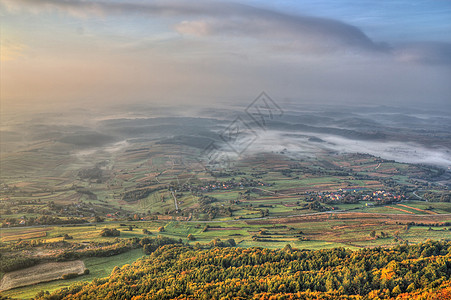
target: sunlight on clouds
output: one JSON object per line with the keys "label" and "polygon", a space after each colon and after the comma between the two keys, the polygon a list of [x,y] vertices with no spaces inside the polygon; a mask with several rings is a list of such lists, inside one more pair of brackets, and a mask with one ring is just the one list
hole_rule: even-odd
{"label": "sunlight on clouds", "polygon": [[14,13],[27,12],[34,14],[47,13],[52,13],[67,14],[73,17],[80,18],[86,18],[93,15],[98,16],[105,16],[104,12],[101,7],[95,3],[82,1],[44,1],[22,0],[19,1],[15,0],[1,0],[0,2],[10,13]]}
{"label": "sunlight on clouds", "polygon": [[174,29],[181,34],[184,35],[205,36],[210,34],[210,31],[208,23],[204,21],[184,21],[174,26]]}
{"label": "sunlight on clouds", "polygon": [[23,53],[27,47],[23,44],[18,42],[15,42],[8,39],[6,39],[1,41],[0,46],[0,61],[11,61],[23,56]]}

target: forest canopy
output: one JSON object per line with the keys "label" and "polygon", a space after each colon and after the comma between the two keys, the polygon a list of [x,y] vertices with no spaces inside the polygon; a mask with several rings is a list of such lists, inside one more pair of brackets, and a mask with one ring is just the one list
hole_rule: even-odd
{"label": "forest canopy", "polygon": [[354,251],[342,248],[323,250],[298,250],[288,246],[279,250],[272,250],[264,248],[252,248],[248,249],[227,247],[223,248],[201,249],[179,244],[165,245],[157,249],[148,256],[122,268],[116,267],[109,277],[95,280],[88,284],[80,283],[60,290],[48,295],[39,295],[39,299],[230,299],[234,298],[241,299],[451,299],[451,242],[436,242],[431,241],[415,245],[402,245],[389,249],[381,248],[365,249]]}

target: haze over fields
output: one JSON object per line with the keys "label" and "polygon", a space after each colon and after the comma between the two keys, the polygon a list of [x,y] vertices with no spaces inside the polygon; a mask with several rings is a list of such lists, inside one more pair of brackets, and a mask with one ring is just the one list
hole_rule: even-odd
{"label": "haze over fields", "polygon": [[206,150],[212,142],[218,150],[232,160],[240,159],[250,155],[267,152],[280,153],[295,158],[315,157],[319,154],[350,153],[365,153],[400,162],[427,164],[438,166],[448,169],[451,165],[451,118],[445,113],[435,111],[403,110],[399,108],[383,106],[363,107],[335,107],[331,110],[310,106],[308,111],[285,111],[280,115],[274,114],[271,118],[267,110],[260,117],[265,118],[266,122],[264,127],[259,126],[258,120],[247,114],[245,107],[238,107],[207,109],[203,107],[178,108],[141,105],[139,109],[121,114],[121,107],[108,111],[73,110],[70,116],[63,113],[46,113],[36,114],[25,123],[11,115],[2,122],[2,154],[19,152],[52,150],[60,154],[70,155],[81,161],[100,153],[110,158],[118,151],[124,151],[141,147],[151,147],[154,143],[183,146],[184,151],[208,160]]}

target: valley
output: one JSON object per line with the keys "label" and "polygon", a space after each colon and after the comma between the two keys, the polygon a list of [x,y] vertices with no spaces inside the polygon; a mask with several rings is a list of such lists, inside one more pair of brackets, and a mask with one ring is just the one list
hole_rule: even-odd
{"label": "valley", "polygon": [[[178,243],[206,249],[222,245],[243,248],[262,247],[279,250],[289,244],[293,248],[317,250],[341,247],[353,250],[409,244],[420,244],[431,240],[449,241],[451,226],[450,171],[440,165],[402,162],[365,153],[330,150],[332,143],[312,132],[276,134],[283,139],[273,143],[274,150],[266,150],[260,146],[269,136],[262,131],[242,154],[230,150],[220,135],[228,120],[219,121],[207,118],[123,119],[102,121],[97,134],[67,133],[43,137],[2,154],[1,201],[1,232],[2,274],[44,264],[77,259],[84,262],[90,275],[79,275],[74,278],[19,287],[2,293],[10,296],[29,297],[41,290],[53,291],[64,286],[108,275],[114,265],[120,265],[145,255],[151,245]],[[110,267],[99,269],[91,265],[97,260]],[[246,140],[252,133],[243,131],[238,139]],[[216,130],[204,131],[205,124],[215,124]],[[123,133],[133,137],[119,142]],[[360,136],[355,142],[363,142]]]}

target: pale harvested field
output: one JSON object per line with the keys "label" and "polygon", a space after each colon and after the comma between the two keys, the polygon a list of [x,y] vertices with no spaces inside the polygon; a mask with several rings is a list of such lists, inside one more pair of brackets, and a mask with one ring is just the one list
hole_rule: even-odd
{"label": "pale harvested field", "polygon": [[2,242],[12,241],[20,239],[29,239],[34,238],[45,237],[47,231],[51,231],[54,227],[47,227],[45,228],[33,228],[19,229],[21,228],[10,230],[2,230],[0,233],[0,237]]}
{"label": "pale harvested field", "polygon": [[40,231],[38,232],[31,232],[26,234],[3,237],[1,238],[2,242],[17,241],[15,240],[23,239],[21,240],[29,239],[33,239],[37,238],[46,237],[46,232],[44,231]]}
{"label": "pale harvested field", "polygon": [[54,262],[41,264],[28,268],[11,272],[5,274],[0,282],[0,291],[2,291],[24,286],[61,279],[64,274],[72,273],[83,274],[85,266],[82,260],[76,260],[78,261],[60,262]]}

